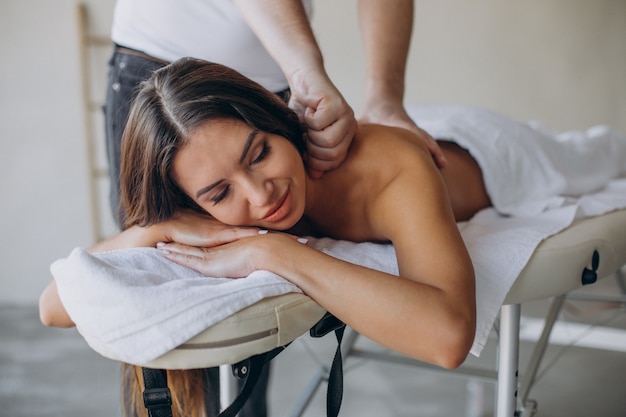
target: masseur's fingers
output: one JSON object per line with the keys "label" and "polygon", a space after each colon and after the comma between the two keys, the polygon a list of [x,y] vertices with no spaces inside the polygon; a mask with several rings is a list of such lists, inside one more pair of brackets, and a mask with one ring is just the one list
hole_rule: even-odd
{"label": "masseur's fingers", "polygon": [[356,131],[356,120],[352,109],[340,93],[324,74],[310,74],[299,78],[292,85],[292,93],[289,105],[298,115],[301,121],[307,128],[307,151],[305,156],[309,173],[314,178],[320,177],[322,172],[333,169],[340,165],[346,157],[348,149]]}
{"label": "masseur's fingers", "polygon": [[413,123],[407,128],[415,133],[420,140],[425,144],[427,148],[430,152],[434,160],[438,167],[442,169],[446,167],[447,161],[443,154],[442,150],[436,141],[425,131],[418,127]]}
{"label": "masseur's fingers", "polygon": [[[333,111],[327,108],[321,107],[317,109],[308,108],[305,113],[305,119],[309,127],[307,131],[308,135],[306,143],[307,149],[306,160],[310,175],[314,178],[321,176],[314,173],[318,172],[322,172],[331,170],[337,167],[342,163],[346,156],[351,142],[356,131],[356,121],[351,110],[342,113]],[[328,114],[332,116],[342,116],[335,119],[328,117]]]}

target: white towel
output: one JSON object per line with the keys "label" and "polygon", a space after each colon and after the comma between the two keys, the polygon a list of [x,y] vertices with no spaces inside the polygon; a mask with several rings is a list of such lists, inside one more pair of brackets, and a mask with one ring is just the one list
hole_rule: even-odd
{"label": "white towel", "polygon": [[[616,151],[617,143],[626,139],[608,128],[598,127],[583,133],[552,134],[542,128],[515,123],[483,110],[453,107],[413,109],[419,123],[436,137],[453,139],[469,150],[480,163],[486,177],[496,176],[487,186],[497,209],[485,209],[469,221],[458,225],[476,270],[477,301],[477,328],[472,353],[478,356],[482,350],[507,293],[541,241],[569,226],[576,217],[599,215],[615,209],[626,208],[626,179],[606,180],[626,170],[626,146]],[[80,249],[74,250],[69,257],[55,262],[51,267],[63,303],[80,332],[92,348],[106,357],[136,364],[144,364],[169,351],[210,326],[263,298],[301,290],[276,275],[265,271],[258,271],[244,279],[207,278],[196,272],[169,262],[154,249],[142,248],[91,255]],[[343,260],[394,274],[398,272],[393,246],[386,244],[356,243],[326,239],[310,239],[311,246]],[[539,139],[541,135],[551,135],[555,142],[569,141],[573,143],[589,137],[597,148],[574,145],[579,151],[566,155],[567,167],[555,156],[554,149],[539,154],[533,146],[517,145]],[[589,152],[591,160],[603,155],[607,157],[598,165],[577,167],[584,152]],[[574,190],[587,192],[583,197],[564,196]],[[500,157],[487,158],[496,148],[502,151]],[[571,171],[572,181],[558,170]],[[500,213],[513,214],[519,217],[505,216]]]}
{"label": "white towel", "polygon": [[242,279],[208,278],[193,270],[176,264],[164,258],[157,249],[150,248],[139,248],[91,254],[77,247],[68,257],[54,262],[50,269],[57,283],[61,300],[80,333],[94,350],[106,357],[136,364],[146,363],[170,350],[219,321],[264,298],[291,292],[301,292],[297,287],[275,274],[265,271],[257,271]]}
{"label": "white towel", "polygon": [[585,131],[554,132],[536,122],[523,123],[515,121],[488,110],[469,106],[415,105],[407,109],[413,120],[436,139],[451,140],[468,150],[481,167],[487,190],[495,209],[504,214],[519,216],[532,217],[550,208],[559,207],[568,202],[567,196],[578,196],[603,189],[609,180],[626,174],[626,135],[606,126],[595,126]]}

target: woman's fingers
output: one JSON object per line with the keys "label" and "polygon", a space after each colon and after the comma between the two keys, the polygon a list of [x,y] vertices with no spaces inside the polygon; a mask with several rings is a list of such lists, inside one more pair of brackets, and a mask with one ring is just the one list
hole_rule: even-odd
{"label": "woman's fingers", "polygon": [[174,219],[167,221],[170,232],[167,236],[167,241],[182,243],[192,246],[205,247],[217,246],[241,239],[257,235],[259,231],[259,228],[249,227],[241,227],[225,225],[209,216],[187,211],[181,211]]}
{"label": "woman's fingers", "polygon": [[[257,238],[236,240],[222,245],[210,247],[198,247],[174,242],[170,243],[160,242],[155,245],[167,259],[179,264],[195,270],[207,276],[235,278],[244,277],[256,270],[252,260],[255,247],[254,242],[260,242],[264,235],[269,233],[265,230],[256,233]],[[289,237],[299,244],[308,245],[308,238],[280,233]]]}
{"label": "woman's fingers", "polygon": [[256,228],[247,228],[224,226],[223,228],[212,235],[212,240],[208,246],[217,246],[232,242],[238,240],[259,235],[263,231]]}
{"label": "woman's fingers", "polygon": [[158,242],[157,247],[166,258],[178,264],[195,270],[207,276],[218,277],[232,277],[220,271],[219,266],[211,261],[211,248],[202,248],[176,243],[170,243]]}

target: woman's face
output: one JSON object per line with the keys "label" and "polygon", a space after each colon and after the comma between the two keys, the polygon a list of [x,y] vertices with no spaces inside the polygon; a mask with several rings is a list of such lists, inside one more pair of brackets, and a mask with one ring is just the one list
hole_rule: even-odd
{"label": "woman's face", "polygon": [[217,220],[229,225],[254,226],[278,230],[290,229],[302,216],[305,208],[305,187],[306,175],[301,157],[293,144],[281,136],[261,131],[235,119],[224,119],[204,123],[192,133],[188,145],[177,152],[174,158],[171,175],[185,193]]}

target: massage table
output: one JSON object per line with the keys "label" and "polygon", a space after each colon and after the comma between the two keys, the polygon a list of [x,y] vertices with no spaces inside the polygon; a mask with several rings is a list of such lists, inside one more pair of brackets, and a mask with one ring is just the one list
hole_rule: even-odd
{"label": "massage table", "polygon": [[[498,358],[493,371],[462,367],[449,372],[472,378],[496,381],[496,417],[527,416],[534,414],[536,405],[528,396],[548,342],[549,336],[567,294],[586,285],[591,285],[601,278],[620,273],[626,262],[626,210],[617,210],[600,216],[575,220],[568,228],[542,241],[510,289],[500,309],[498,337]],[[273,351],[272,356],[320,322],[326,315],[326,311],[306,295],[293,293],[262,300],[207,329],[180,346],[144,365],[144,372],[167,369],[188,369],[220,366],[222,385],[221,401],[224,405],[235,401],[228,373],[230,364],[236,374],[247,374],[250,359]],[[518,364],[521,303],[547,298],[553,298],[542,335],[536,345],[527,370],[521,374],[521,384],[518,383]],[[388,361],[437,369],[424,363],[390,353],[379,353],[355,348],[355,342],[359,335],[348,328],[341,350],[343,358],[356,357]],[[327,378],[327,371],[319,370],[293,412],[293,416],[301,415],[318,386]],[[167,396],[157,389],[152,406],[167,408]]]}

